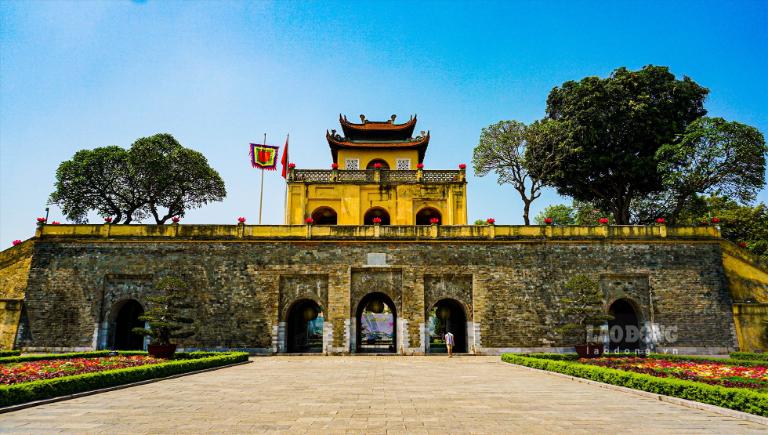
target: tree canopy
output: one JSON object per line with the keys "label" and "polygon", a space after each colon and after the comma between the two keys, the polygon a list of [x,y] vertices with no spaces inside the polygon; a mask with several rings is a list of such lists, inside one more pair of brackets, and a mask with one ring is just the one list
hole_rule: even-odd
{"label": "tree canopy", "polygon": [[629,224],[632,201],[662,189],[662,178],[657,167],[656,153],[664,144],[671,143],[695,120],[706,114],[703,103],[708,91],[686,76],[680,81],[665,67],[647,66],[636,72],[618,67],[608,78],[588,77],[578,81],[569,81],[553,89],[548,96],[545,123],[546,129],[534,140],[529,141],[525,157],[530,174],[557,189],[558,193],[572,197],[576,200],[590,202],[600,209],[609,210],[618,224]]}
{"label": "tree canopy", "polygon": [[226,195],[225,183],[201,153],[184,147],[169,134],[158,134],[135,141],[129,150],[114,146],[78,151],[71,160],[61,163],[57,171],[55,189],[50,198],[50,202],[60,206],[65,216],[70,220],[78,223],[87,221],[87,212],[94,211],[103,216],[111,216],[113,223],[130,223],[152,216],[157,224],[163,224],[173,216],[184,216],[186,210],[197,208],[210,202],[221,201]]}

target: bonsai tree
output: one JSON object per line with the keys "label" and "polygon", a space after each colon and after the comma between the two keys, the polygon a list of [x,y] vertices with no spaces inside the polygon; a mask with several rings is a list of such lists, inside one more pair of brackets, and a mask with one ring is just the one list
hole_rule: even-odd
{"label": "bonsai tree", "polygon": [[188,291],[189,287],[187,283],[178,278],[172,277],[164,277],[158,283],[157,288],[164,294],[148,298],[149,307],[139,319],[148,323],[150,328],[134,328],[132,332],[142,335],[152,337],[151,346],[171,346],[171,339],[182,339],[194,335],[194,331],[186,326],[193,323],[192,319],[183,315],[191,306],[186,300],[185,295]]}
{"label": "bonsai tree", "polygon": [[561,314],[566,323],[555,330],[562,335],[578,337],[578,344],[583,345],[588,344],[587,339],[589,331],[593,334],[598,333],[601,325],[605,322],[614,319],[611,315],[604,313],[604,302],[602,293],[597,283],[584,275],[575,275],[564,285],[568,295],[561,299],[562,305]]}

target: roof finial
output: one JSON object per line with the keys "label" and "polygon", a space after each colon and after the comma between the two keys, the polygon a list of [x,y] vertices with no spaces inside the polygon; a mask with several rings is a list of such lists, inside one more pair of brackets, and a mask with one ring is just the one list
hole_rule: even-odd
{"label": "roof finial", "polygon": [[395,114],[391,115],[391,118],[390,123],[394,123],[395,120],[397,116],[398,115]]}
{"label": "roof finial", "polygon": [[367,123],[367,122],[366,118],[364,114],[360,114],[360,118],[362,122],[363,123]]}

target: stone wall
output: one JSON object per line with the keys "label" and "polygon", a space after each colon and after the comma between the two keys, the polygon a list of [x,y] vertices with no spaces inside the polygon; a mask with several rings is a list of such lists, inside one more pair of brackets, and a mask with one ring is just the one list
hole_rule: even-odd
{"label": "stone wall", "polygon": [[[328,352],[354,351],[355,319],[359,301],[370,292],[384,292],[394,301],[398,315],[398,350],[407,353],[423,353],[427,310],[442,298],[457,299],[467,310],[469,350],[479,353],[495,353],[506,350],[565,350],[572,344],[553,332],[563,322],[559,313],[566,280],[577,274],[585,274],[599,282],[608,302],[625,297],[632,301],[642,322],[678,328],[676,346],[691,352],[723,352],[737,347],[731,300],[726,286],[719,240],[661,240],[627,241],[605,240],[412,241],[361,241],[123,240],[44,238],[35,242],[25,301],[32,335],[31,349],[75,349],[107,347],[115,311],[128,297],[144,305],[159,277],[176,274],[190,283],[194,291],[196,335],[181,343],[184,348],[240,348],[263,352],[281,351],[281,333],[288,310],[298,299],[314,299],[325,312],[324,349]],[[386,260],[368,264],[370,253],[382,254]]]}
{"label": "stone wall", "polygon": [[13,349],[16,339],[17,328],[21,320],[24,309],[23,303],[32,259],[34,242],[28,241],[0,253],[0,349]]}

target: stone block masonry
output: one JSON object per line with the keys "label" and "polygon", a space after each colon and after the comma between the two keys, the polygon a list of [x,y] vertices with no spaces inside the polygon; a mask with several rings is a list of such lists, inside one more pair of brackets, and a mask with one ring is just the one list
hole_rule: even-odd
{"label": "stone block masonry", "polygon": [[[24,347],[30,350],[55,350],[112,348],[121,305],[131,299],[146,307],[148,297],[156,293],[155,284],[162,276],[177,275],[191,284],[196,334],[179,345],[189,349],[243,349],[266,353],[287,351],[288,313],[299,300],[312,300],[321,307],[324,318],[322,350],[327,353],[355,353],[358,347],[357,312],[363,297],[373,292],[385,294],[396,307],[396,353],[417,354],[427,351],[428,312],[439,300],[454,299],[465,310],[467,349],[470,353],[493,354],[509,350],[567,350],[574,344],[553,331],[564,322],[560,315],[565,283],[576,274],[584,274],[599,282],[608,304],[620,299],[632,302],[640,325],[677,329],[676,340],[671,346],[697,353],[721,353],[738,348],[732,303],[723,266],[721,240],[715,237],[551,237],[499,237],[519,230],[498,228],[493,239],[415,238],[380,239],[369,237],[317,240],[289,238],[245,239],[212,236],[179,238],[132,235],[121,237],[85,237],[76,234],[41,237],[26,243],[26,253],[7,263],[0,276],[18,274],[22,291],[10,285],[26,315]],[[456,235],[457,228],[445,231]]]}

